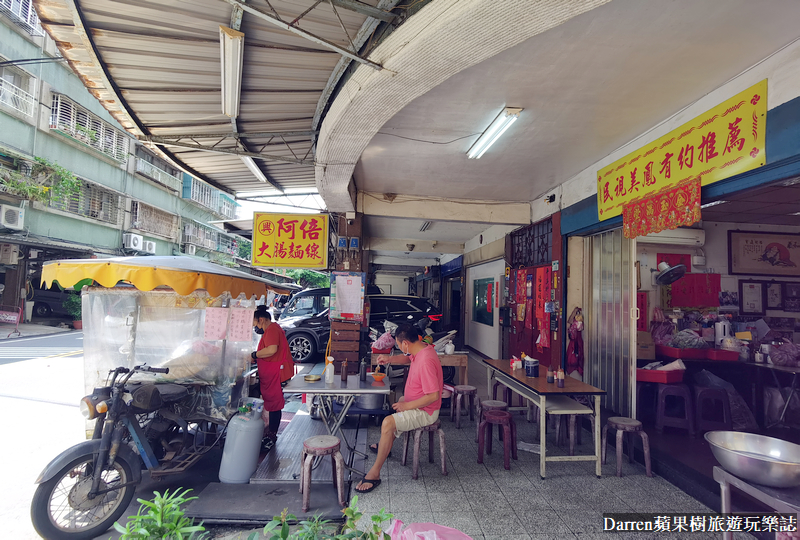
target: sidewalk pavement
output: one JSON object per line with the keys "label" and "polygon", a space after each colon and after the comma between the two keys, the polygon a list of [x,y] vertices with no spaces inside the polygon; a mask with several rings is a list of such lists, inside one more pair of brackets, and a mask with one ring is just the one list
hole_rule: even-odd
{"label": "sidewalk pavement", "polygon": [[48,335],[72,331],[74,329],[70,327],[49,326],[49,325],[30,323],[20,323],[18,329],[21,334],[8,335],[15,331],[15,325],[2,323],[0,326],[0,341],[7,339],[14,339],[22,337],[31,337]]}

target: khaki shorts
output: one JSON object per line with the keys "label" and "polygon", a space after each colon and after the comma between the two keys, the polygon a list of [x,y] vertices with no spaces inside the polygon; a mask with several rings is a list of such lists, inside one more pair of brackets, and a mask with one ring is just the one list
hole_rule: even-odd
{"label": "khaki shorts", "polygon": [[438,419],[439,414],[439,410],[435,410],[432,415],[420,409],[412,409],[403,412],[395,413],[391,416],[394,418],[396,426],[395,437],[398,438],[403,433],[431,425]]}

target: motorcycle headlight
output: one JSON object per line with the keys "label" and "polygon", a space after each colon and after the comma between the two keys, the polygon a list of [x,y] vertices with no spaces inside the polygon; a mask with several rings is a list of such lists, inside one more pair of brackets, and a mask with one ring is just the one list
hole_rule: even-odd
{"label": "motorcycle headlight", "polygon": [[87,396],[82,399],[79,406],[81,414],[86,418],[90,420],[96,418],[97,414],[94,404],[91,399],[91,398]]}
{"label": "motorcycle headlight", "polygon": [[108,405],[106,401],[100,401],[98,396],[86,396],[81,401],[79,407],[81,413],[86,419],[90,420],[95,418],[100,414],[107,412],[108,408]]}

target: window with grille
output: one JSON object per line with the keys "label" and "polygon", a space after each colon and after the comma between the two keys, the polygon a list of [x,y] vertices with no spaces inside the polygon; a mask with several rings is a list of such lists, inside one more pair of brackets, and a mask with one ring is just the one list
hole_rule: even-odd
{"label": "window with grille", "polygon": [[0,12],[8,15],[15,24],[21,27],[31,35],[43,36],[44,32],[34,8],[32,0],[0,0]]}
{"label": "window with grille", "polygon": [[236,207],[238,206],[236,202],[225,194],[219,193],[219,214],[227,218],[232,219],[236,217]]}
{"label": "window with grille", "polygon": [[127,157],[128,136],[75,102],[61,94],[53,94],[50,128],[70,137],[91,147],[119,161],[125,161]]}
{"label": "window with grille", "polygon": [[142,231],[166,237],[172,240],[176,240],[178,229],[178,216],[164,211],[149,205],[136,201],[132,201],[131,206],[131,224],[132,228]]}
{"label": "window with grille", "polygon": [[527,226],[511,233],[511,267],[530,267],[545,264],[552,261],[552,241],[553,231],[551,218],[541,222]]}
{"label": "window with grille", "polygon": [[195,245],[209,251],[217,251],[219,231],[195,221],[189,220],[183,221],[183,235],[182,242]]}
{"label": "window with grille", "polygon": [[48,204],[51,208],[87,217],[115,225],[119,223],[121,198],[118,194],[86,181],[81,181],[81,187],[70,195],[63,197],[51,197]]}
{"label": "window with grille", "polygon": [[33,116],[34,112],[35,102],[34,96],[28,92],[31,86],[31,77],[25,73],[21,71],[8,66],[4,66],[0,68],[0,103],[9,106],[22,113],[29,116]]}

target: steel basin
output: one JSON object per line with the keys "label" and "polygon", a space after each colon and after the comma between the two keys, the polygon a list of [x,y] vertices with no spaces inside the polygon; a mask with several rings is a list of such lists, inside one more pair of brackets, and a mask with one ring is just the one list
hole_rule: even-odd
{"label": "steel basin", "polygon": [[356,397],[354,403],[355,407],[363,409],[382,409],[384,404],[385,398],[385,394],[361,394]]}
{"label": "steel basin", "polygon": [[715,457],[723,468],[738,477],[758,484],[780,488],[794,487],[800,485],[800,446],[779,439],[748,433],[729,431],[713,431],[705,434],[705,438],[709,443]]}

